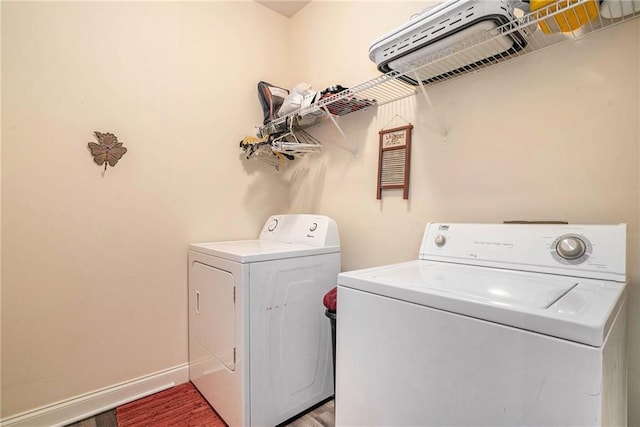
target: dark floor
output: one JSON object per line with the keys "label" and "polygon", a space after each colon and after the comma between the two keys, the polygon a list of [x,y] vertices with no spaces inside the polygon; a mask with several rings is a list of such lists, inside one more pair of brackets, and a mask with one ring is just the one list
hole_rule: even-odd
{"label": "dark floor", "polygon": [[[333,399],[324,404],[287,424],[283,427],[331,427],[335,426],[334,415],[335,408]],[[114,409],[95,416],[67,426],[68,427],[117,427],[116,410]]]}
{"label": "dark floor", "polygon": [[301,417],[294,420],[284,427],[333,427],[335,424],[335,404],[333,399],[307,413]]}
{"label": "dark floor", "polygon": [[117,427],[116,410],[115,409],[99,414],[95,416],[79,422],[71,424],[67,427]]}

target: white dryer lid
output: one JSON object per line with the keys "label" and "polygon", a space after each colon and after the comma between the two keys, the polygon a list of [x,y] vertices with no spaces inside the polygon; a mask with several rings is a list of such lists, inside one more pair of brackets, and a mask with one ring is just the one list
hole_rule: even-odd
{"label": "white dryer lid", "polygon": [[338,277],[338,285],[430,307],[595,346],[601,346],[618,307],[622,304],[625,287],[623,283],[501,269],[422,260],[342,273]]}
{"label": "white dryer lid", "polygon": [[317,247],[307,245],[257,239],[255,240],[245,240],[201,243],[189,244],[189,250],[206,254],[224,259],[241,263],[268,261],[272,260],[339,252],[340,246],[327,246]]}

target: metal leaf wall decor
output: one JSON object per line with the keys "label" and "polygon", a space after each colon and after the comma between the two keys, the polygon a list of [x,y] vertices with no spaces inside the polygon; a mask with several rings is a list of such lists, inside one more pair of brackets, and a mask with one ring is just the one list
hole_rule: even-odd
{"label": "metal leaf wall decor", "polygon": [[96,164],[100,165],[104,164],[104,172],[106,172],[107,166],[115,166],[117,163],[127,151],[127,148],[123,147],[123,143],[119,142],[116,136],[111,133],[102,133],[95,130],[94,134],[99,143],[91,142],[87,144]]}

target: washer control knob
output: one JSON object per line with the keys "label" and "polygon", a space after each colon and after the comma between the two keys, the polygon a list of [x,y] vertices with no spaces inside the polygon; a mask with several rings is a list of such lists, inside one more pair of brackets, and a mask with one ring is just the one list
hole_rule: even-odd
{"label": "washer control knob", "polygon": [[269,224],[268,227],[267,226],[269,232],[273,232],[276,228],[278,224],[278,220],[274,218]]}
{"label": "washer control knob", "polygon": [[446,239],[445,236],[441,235],[439,235],[435,237],[434,241],[436,245],[436,246],[441,247],[446,243]]}
{"label": "washer control knob", "polygon": [[556,251],[560,257],[570,260],[578,259],[584,255],[586,251],[586,246],[583,240],[577,237],[569,236],[571,237],[567,237],[561,238],[558,242],[556,246]]}
{"label": "washer control knob", "polygon": [[310,226],[309,231],[313,232],[314,231],[316,230],[318,226],[317,223],[312,223],[311,228]]}

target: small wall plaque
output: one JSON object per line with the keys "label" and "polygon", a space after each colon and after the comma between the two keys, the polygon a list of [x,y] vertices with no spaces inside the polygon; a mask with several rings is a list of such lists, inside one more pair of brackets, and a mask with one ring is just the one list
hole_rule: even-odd
{"label": "small wall plaque", "polygon": [[99,143],[91,142],[88,143],[88,147],[93,157],[96,164],[101,165],[105,164],[103,174],[106,170],[108,165],[114,167],[117,163],[127,151],[127,147],[123,147],[123,143],[119,142],[117,137],[111,133],[102,133],[95,130],[94,134]]}
{"label": "small wall plaque", "polygon": [[379,132],[380,138],[378,178],[377,187],[377,199],[381,200],[382,190],[389,189],[403,189],[403,199],[408,199],[409,189],[410,155],[412,124],[406,126],[385,130]]}

